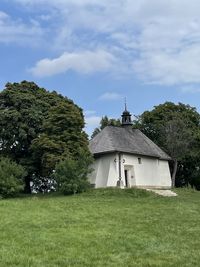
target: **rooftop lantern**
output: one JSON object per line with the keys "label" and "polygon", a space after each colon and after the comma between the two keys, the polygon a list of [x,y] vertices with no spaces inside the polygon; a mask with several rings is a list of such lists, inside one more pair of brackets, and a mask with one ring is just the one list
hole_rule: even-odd
{"label": "rooftop lantern", "polygon": [[122,118],[122,126],[125,126],[132,125],[131,115],[129,111],[127,109],[126,98],[125,101],[125,109],[121,116]]}

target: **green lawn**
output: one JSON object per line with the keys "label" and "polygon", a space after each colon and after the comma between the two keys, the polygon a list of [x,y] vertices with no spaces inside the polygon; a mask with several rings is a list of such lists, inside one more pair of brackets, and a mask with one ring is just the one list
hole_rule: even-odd
{"label": "green lawn", "polygon": [[0,200],[0,267],[57,267],[64,266],[83,267],[88,266],[92,267],[99,266],[119,267],[162,266],[171,267],[200,266],[200,192],[189,190],[177,190],[179,197],[166,198],[136,190],[95,190],[81,195],[65,197],[61,196],[36,196],[18,199]]}

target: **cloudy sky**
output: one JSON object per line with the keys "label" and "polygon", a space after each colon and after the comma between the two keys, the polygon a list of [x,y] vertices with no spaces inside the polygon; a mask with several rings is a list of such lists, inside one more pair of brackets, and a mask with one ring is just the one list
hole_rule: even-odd
{"label": "cloudy sky", "polygon": [[129,110],[136,115],[150,109],[155,105],[168,101],[181,102],[195,106],[200,110],[200,0],[74,0],[0,0],[0,88],[3,89],[6,82],[18,82],[22,80],[30,80],[50,90],[55,90],[72,99],[84,109],[87,125],[87,130],[89,134],[103,115],[118,118],[123,110],[124,97],[126,96]]}

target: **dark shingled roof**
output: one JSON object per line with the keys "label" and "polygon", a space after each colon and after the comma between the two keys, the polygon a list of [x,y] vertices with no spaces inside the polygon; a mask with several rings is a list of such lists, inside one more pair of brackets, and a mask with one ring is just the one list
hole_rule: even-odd
{"label": "dark shingled roof", "polygon": [[89,146],[90,151],[94,155],[102,154],[114,152],[124,152],[132,154],[154,157],[167,160],[170,160],[171,158],[153,142],[138,129],[134,129],[130,126],[120,127],[111,126],[107,126],[90,141]]}

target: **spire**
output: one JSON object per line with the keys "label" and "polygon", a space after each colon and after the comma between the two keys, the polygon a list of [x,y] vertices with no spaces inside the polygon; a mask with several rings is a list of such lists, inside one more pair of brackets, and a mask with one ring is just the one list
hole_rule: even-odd
{"label": "spire", "polygon": [[130,112],[127,110],[127,106],[126,99],[125,97],[125,109],[123,113],[122,114],[122,126],[125,126],[132,125],[131,116]]}
{"label": "spire", "polygon": [[125,96],[125,111],[127,111],[127,107],[126,98]]}

